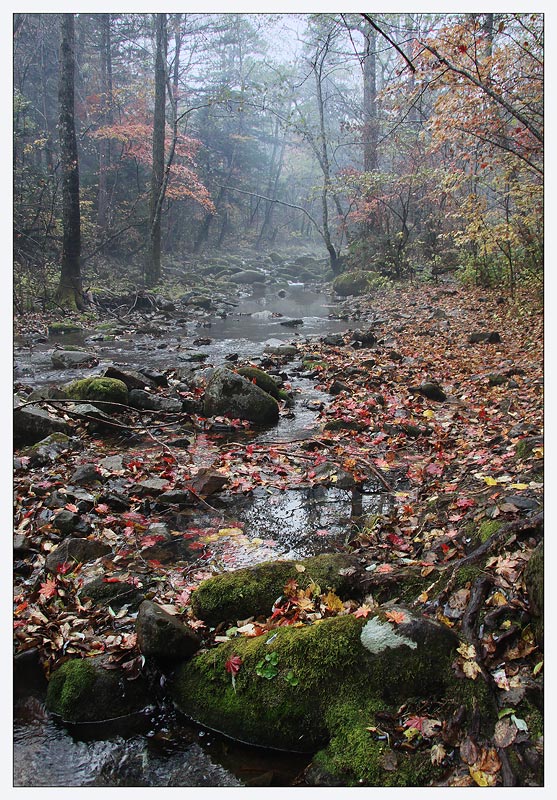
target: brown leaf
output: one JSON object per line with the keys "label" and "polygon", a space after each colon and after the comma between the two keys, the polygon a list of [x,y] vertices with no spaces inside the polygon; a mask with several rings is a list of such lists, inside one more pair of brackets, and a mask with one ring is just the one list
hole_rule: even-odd
{"label": "brown leaf", "polygon": [[475,764],[479,755],[479,751],[477,746],[473,740],[469,737],[466,737],[460,745],[460,756],[462,760],[465,763],[469,765]]}
{"label": "brown leaf", "polygon": [[505,748],[512,744],[515,740],[518,732],[516,726],[509,719],[505,718],[498,721],[495,726],[494,743],[499,747]]}

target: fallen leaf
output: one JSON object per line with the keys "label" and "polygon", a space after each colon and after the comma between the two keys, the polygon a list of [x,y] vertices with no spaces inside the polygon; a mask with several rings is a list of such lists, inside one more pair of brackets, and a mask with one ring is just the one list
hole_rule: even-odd
{"label": "fallen leaf", "polygon": [[404,612],[394,611],[387,611],[385,614],[385,618],[389,621],[395,624],[400,624],[406,621],[407,617]]}

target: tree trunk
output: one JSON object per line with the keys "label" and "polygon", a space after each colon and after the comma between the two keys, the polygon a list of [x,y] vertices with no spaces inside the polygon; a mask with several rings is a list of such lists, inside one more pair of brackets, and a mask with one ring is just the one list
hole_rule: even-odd
{"label": "tree trunk", "polygon": [[[110,26],[111,14],[100,15],[101,27],[100,59],[101,63],[101,82],[103,97],[103,106],[102,121],[104,125],[112,125],[112,71]],[[108,183],[108,178],[111,162],[111,149],[110,138],[102,139],[99,144],[99,172],[98,195],[97,224],[100,231],[104,233],[108,225],[109,196]]]}
{"label": "tree trunk", "polygon": [[145,281],[148,286],[154,286],[161,278],[161,231],[162,199],[161,194],[164,179],[165,135],[166,66],[167,33],[166,28],[166,14],[157,14],[155,19],[156,35],[155,88],[155,100],[153,130],[151,191],[150,196],[149,231],[148,251],[145,272]]}
{"label": "tree trunk", "polygon": [[61,14],[61,33],[59,87],[59,124],[60,156],[62,176],[62,201],[63,243],[60,281],[56,295],[58,304],[71,309],[84,308],[80,267],[81,245],[79,179],[77,144],[75,129],[74,108],[75,33],[74,14]]}
{"label": "tree trunk", "polygon": [[376,32],[366,19],[364,26],[365,43],[364,48],[363,81],[363,128],[364,172],[370,172],[378,169],[377,148],[378,133],[377,126],[377,98],[376,75]]}

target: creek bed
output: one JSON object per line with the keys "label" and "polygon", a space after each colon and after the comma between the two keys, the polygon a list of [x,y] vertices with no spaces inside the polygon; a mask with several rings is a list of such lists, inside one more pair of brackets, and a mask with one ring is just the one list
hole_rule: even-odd
{"label": "creek bed", "polygon": [[[290,786],[309,761],[309,757],[260,750],[229,741],[178,719],[173,710],[154,710],[129,730],[114,731],[104,724],[71,730],[52,720],[38,699],[28,696],[15,703],[14,786],[90,786],[163,785],[216,786],[253,785]],[[389,499],[373,484],[365,490],[310,487],[271,492],[258,488],[248,496],[236,495],[212,499],[215,511],[238,520],[241,527],[236,536],[214,537],[210,544],[213,563],[226,570],[277,558],[297,558],[345,549],[361,516],[386,510]],[[209,337],[212,341],[195,349],[207,354],[208,364],[221,365],[232,352],[242,359],[256,359],[262,356],[267,339],[287,341],[345,331],[348,323],[330,317],[329,297],[297,286],[286,299],[268,295],[242,299],[235,310],[223,317],[200,318],[197,322],[165,326],[160,334],[124,334],[116,340],[96,342],[94,348],[100,365],[87,374],[97,374],[110,364],[133,368],[170,369],[188,359],[181,343],[185,335]],[[83,377],[84,370],[54,370],[49,356],[55,345],[87,346],[93,331],[54,336],[29,348],[23,340],[15,341],[16,380],[37,387]],[[297,397],[293,415],[282,417],[275,428],[255,435],[250,441],[272,444],[309,438],[317,430],[316,407],[329,397],[315,388],[313,379],[294,374],[291,381]],[[207,511],[200,508],[166,519],[177,531],[193,525],[201,529],[214,523]],[[303,318],[304,324],[295,330],[279,323],[289,318]]]}

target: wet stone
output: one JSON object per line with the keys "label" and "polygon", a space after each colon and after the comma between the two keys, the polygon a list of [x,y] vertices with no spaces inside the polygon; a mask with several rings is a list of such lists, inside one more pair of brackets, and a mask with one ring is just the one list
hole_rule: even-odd
{"label": "wet stone", "polygon": [[87,485],[102,482],[102,476],[95,464],[82,464],[75,468],[70,477],[70,482],[82,485]]}
{"label": "wet stone", "polygon": [[70,538],[64,540],[57,548],[49,553],[45,562],[45,568],[51,572],[55,572],[59,564],[70,562],[85,563],[96,559],[111,552],[111,547],[98,541],[76,538]]}

